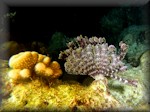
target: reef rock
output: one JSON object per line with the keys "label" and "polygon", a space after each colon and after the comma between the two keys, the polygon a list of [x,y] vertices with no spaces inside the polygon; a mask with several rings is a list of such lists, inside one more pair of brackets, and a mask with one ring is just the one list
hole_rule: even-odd
{"label": "reef rock", "polygon": [[149,40],[150,34],[150,30],[148,26],[144,25],[138,25],[140,26],[133,25],[135,26],[131,26],[122,31],[122,33],[120,35],[120,39],[123,41],[129,46],[128,51],[126,56],[127,62],[131,64],[133,66],[137,66],[141,63],[140,62],[139,60],[141,56],[146,50],[150,49],[149,44],[150,44]]}
{"label": "reef rock", "polygon": [[2,43],[0,46],[0,57],[1,59],[5,59],[5,60],[10,58],[11,56],[16,54],[22,51],[23,49],[23,45],[21,44],[19,44],[15,41],[9,41]]}
{"label": "reef rock", "polygon": [[70,81],[64,82],[59,81],[61,80],[55,80],[51,85],[47,85],[40,79],[36,79],[29,83],[25,83],[16,85],[11,93],[10,97],[7,99],[3,100],[1,110],[4,111],[55,111],[65,111],[70,112],[77,111],[81,112],[86,111],[91,111],[113,110],[117,109],[120,107],[120,103],[116,100],[109,94],[104,81],[95,81],[89,86],[81,86],[79,83]]}
{"label": "reef rock", "polygon": [[146,51],[142,56],[140,59],[140,65],[138,67],[134,67],[118,75],[123,76],[129,78],[127,77],[132,77],[134,79],[138,79],[138,84],[136,88],[134,88],[131,86],[121,84],[114,80],[109,79],[108,84],[109,89],[111,94],[123,105],[128,109],[131,108],[129,109],[136,111],[134,110],[141,111],[149,111],[150,109],[149,103],[150,99],[149,100],[150,88],[149,81],[150,77],[149,72],[150,74],[149,66],[150,68],[150,61],[149,57],[150,55],[150,51]]}
{"label": "reef rock", "polygon": [[[92,111],[113,110],[111,109],[116,110],[120,107],[120,103],[110,94],[109,93],[107,87],[107,82],[106,78],[105,80],[94,81],[88,86],[83,86],[78,83],[79,82],[71,81],[66,81],[62,82],[62,81],[57,79],[52,82],[47,83],[47,78],[42,78],[38,76],[37,76],[33,78],[32,76],[34,72],[33,68],[35,68],[34,65],[36,66],[36,62],[40,61],[40,63],[45,63],[45,67],[50,61],[46,56],[41,55],[36,52],[31,52],[27,51],[13,56],[9,61],[10,68],[4,64],[8,65],[8,62],[2,61],[4,69],[0,68],[1,73],[0,75],[3,79],[4,87],[0,88],[3,92],[5,98],[1,99],[2,100],[1,104],[0,111],[50,111],[65,111],[70,112],[77,111],[81,112],[86,111]],[[23,80],[22,81],[11,88],[9,81],[11,79],[8,74],[11,70],[15,70],[20,68],[22,67],[27,69],[28,70],[33,70],[31,73],[31,78],[32,80],[27,82]],[[56,68],[60,67],[59,64],[54,61],[53,60],[51,67],[52,68]],[[29,57],[28,56],[30,57],[26,63],[29,63],[27,64],[22,64],[20,63],[24,63],[25,58]],[[37,60],[36,55],[38,55],[38,59]],[[30,62],[35,62],[31,64],[30,63]],[[26,65],[30,65],[31,66],[26,66]],[[32,59],[35,58],[34,60]]]}

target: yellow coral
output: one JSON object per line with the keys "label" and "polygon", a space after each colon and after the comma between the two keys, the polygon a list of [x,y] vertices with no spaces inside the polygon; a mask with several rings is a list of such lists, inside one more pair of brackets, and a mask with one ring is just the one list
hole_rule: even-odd
{"label": "yellow coral", "polygon": [[59,77],[62,73],[62,70],[60,69],[60,65],[57,61],[53,61],[50,65],[50,66],[53,70],[54,71],[54,75],[51,77],[55,78]]}
{"label": "yellow coral", "polygon": [[48,57],[46,57],[43,59],[43,63],[48,66],[50,63],[51,59]]}
{"label": "yellow coral", "polygon": [[46,69],[46,65],[43,63],[40,62],[36,64],[34,68],[36,73],[40,72],[38,73],[40,74],[41,72],[42,74],[45,69]]}
{"label": "yellow coral", "polygon": [[51,58],[45,55],[39,54],[37,52],[33,51],[25,51],[27,52],[22,52],[18,54],[12,56],[9,61],[9,66],[13,69],[8,73],[8,77],[9,75],[10,79],[15,80],[26,79],[32,76],[32,74],[35,74],[35,76],[47,77],[54,78],[58,78],[62,73],[62,69],[61,71],[59,63],[55,61],[51,62]]}
{"label": "yellow coral", "polygon": [[48,76],[54,75],[54,71],[49,67],[45,69],[45,74],[43,75]]}
{"label": "yellow coral", "polygon": [[10,78],[13,80],[20,80],[29,78],[31,75],[31,73],[29,69],[22,69],[24,70],[18,69],[12,69],[12,70],[8,72],[9,79]]}
{"label": "yellow coral", "polygon": [[56,69],[58,70],[52,70],[54,71],[54,75],[51,77],[55,78],[59,77],[62,73],[62,70],[60,69]]}
{"label": "yellow coral", "polygon": [[9,79],[10,78],[14,80],[17,80],[21,78],[19,71],[20,73],[20,69],[15,69],[8,72]]}
{"label": "yellow coral", "polygon": [[40,62],[36,64],[35,69],[34,69],[36,74],[43,76],[49,76],[53,75],[53,70],[50,68],[46,67],[46,65],[44,63]]}
{"label": "yellow coral", "polygon": [[28,69],[24,69],[20,71],[20,76],[25,79],[30,77],[31,75],[31,71]]}
{"label": "yellow coral", "polygon": [[[36,74],[43,76],[51,76],[51,78],[55,78],[59,77],[62,73],[62,69],[61,71],[60,66],[58,62],[54,61],[50,64],[50,67],[48,64],[49,63],[48,60],[49,61],[48,57],[47,59],[45,57],[46,61],[42,60],[45,62],[41,62],[40,62],[36,64],[34,69]],[[47,63],[46,62],[47,61],[48,63]]]}
{"label": "yellow coral", "polygon": [[9,60],[9,66],[15,69],[24,69],[24,68],[28,69],[32,69],[36,63],[38,59],[38,53],[34,52],[33,52],[25,51],[27,52],[22,52],[18,54],[12,56]]}
{"label": "yellow coral", "polygon": [[45,57],[45,55],[39,54],[38,57],[38,62],[42,62]]}
{"label": "yellow coral", "polygon": [[57,61],[53,61],[50,66],[52,69],[59,69],[60,67],[59,63]]}

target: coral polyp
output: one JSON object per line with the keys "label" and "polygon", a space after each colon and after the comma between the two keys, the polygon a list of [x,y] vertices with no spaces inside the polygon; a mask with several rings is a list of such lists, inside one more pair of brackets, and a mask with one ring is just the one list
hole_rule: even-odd
{"label": "coral polyp", "polygon": [[99,37],[93,37],[89,38],[87,37],[83,37],[80,35],[73,41],[72,41],[67,44],[68,48],[63,53],[62,50],[60,54],[59,55],[59,59],[65,59],[66,61],[64,65],[65,67],[66,72],[69,74],[84,75],[88,75],[92,77],[96,80],[98,80],[103,79],[103,78],[108,76],[117,80],[121,81],[121,82],[130,84],[134,86],[137,86],[137,81],[133,80],[126,79],[116,75],[118,74],[116,73],[124,71],[128,68],[127,67],[123,61],[122,61],[124,58],[127,52],[128,47],[125,43],[121,41],[119,44],[120,48],[120,52],[118,54],[116,47],[113,45],[109,45],[109,47],[107,42],[106,44],[106,39],[103,37],[97,38]]}

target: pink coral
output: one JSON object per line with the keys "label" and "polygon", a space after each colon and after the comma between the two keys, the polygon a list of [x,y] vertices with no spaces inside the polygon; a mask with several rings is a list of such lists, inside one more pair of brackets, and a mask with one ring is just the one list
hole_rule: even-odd
{"label": "pink coral", "polygon": [[107,76],[111,77],[124,83],[127,83],[135,86],[137,85],[136,81],[132,80],[125,79],[118,76],[116,74],[121,71],[125,71],[127,68],[123,62],[122,61],[124,58],[126,54],[128,46],[124,43],[122,41],[119,43],[120,49],[120,53],[117,53],[117,51],[114,45],[110,45],[108,46],[104,37],[102,38],[101,36],[100,38],[94,37],[89,38],[80,36],[78,36],[75,40],[70,42],[67,44],[69,49],[67,49],[59,54],[59,59],[63,59],[63,57],[66,61],[64,65],[65,67],[66,72],[70,74],[74,74],[79,75],[77,74],[84,75],[88,75],[92,77],[96,80],[102,79]]}

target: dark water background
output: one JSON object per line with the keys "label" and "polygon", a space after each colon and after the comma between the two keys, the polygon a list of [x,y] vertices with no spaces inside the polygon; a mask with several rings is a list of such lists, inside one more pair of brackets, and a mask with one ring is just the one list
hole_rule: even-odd
{"label": "dark water background", "polygon": [[[44,44],[48,43],[52,35],[56,32],[61,32],[68,37],[75,37],[81,34],[89,37],[93,36],[97,36],[114,37],[111,33],[107,31],[103,31],[103,23],[101,23],[101,19],[105,16],[107,16],[110,11],[114,9],[118,9],[122,7],[17,7],[11,6],[13,7],[9,7],[9,12],[16,12],[16,14],[12,21],[10,21],[9,28],[10,36],[10,40],[21,42],[36,41],[40,41],[46,43]],[[147,5],[139,6],[133,6],[123,7],[123,10],[127,10],[128,8],[132,8],[134,14],[135,11],[135,16],[139,16],[138,13],[140,13],[138,8],[142,8],[143,12],[145,13],[145,15],[149,13],[149,4],[145,4]],[[140,21],[138,17],[135,19],[133,24],[142,24],[138,22]],[[125,27],[127,27],[128,22],[127,20],[124,26]],[[145,17],[141,17],[140,19],[144,18]],[[121,14],[118,13],[118,15],[122,15]],[[145,25],[144,21],[143,22]]]}
{"label": "dark water background", "polygon": [[58,32],[62,32],[69,37],[71,37],[76,36],[81,34],[84,35],[90,35],[88,36],[100,34],[100,28],[99,23],[100,19],[103,15],[107,14],[107,12],[113,8],[109,7],[10,7],[10,12],[12,12],[16,11],[16,14],[15,21],[10,24],[10,26],[11,40],[26,41],[30,41],[34,40],[46,42],[50,39],[51,35],[55,33],[56,31]]}

